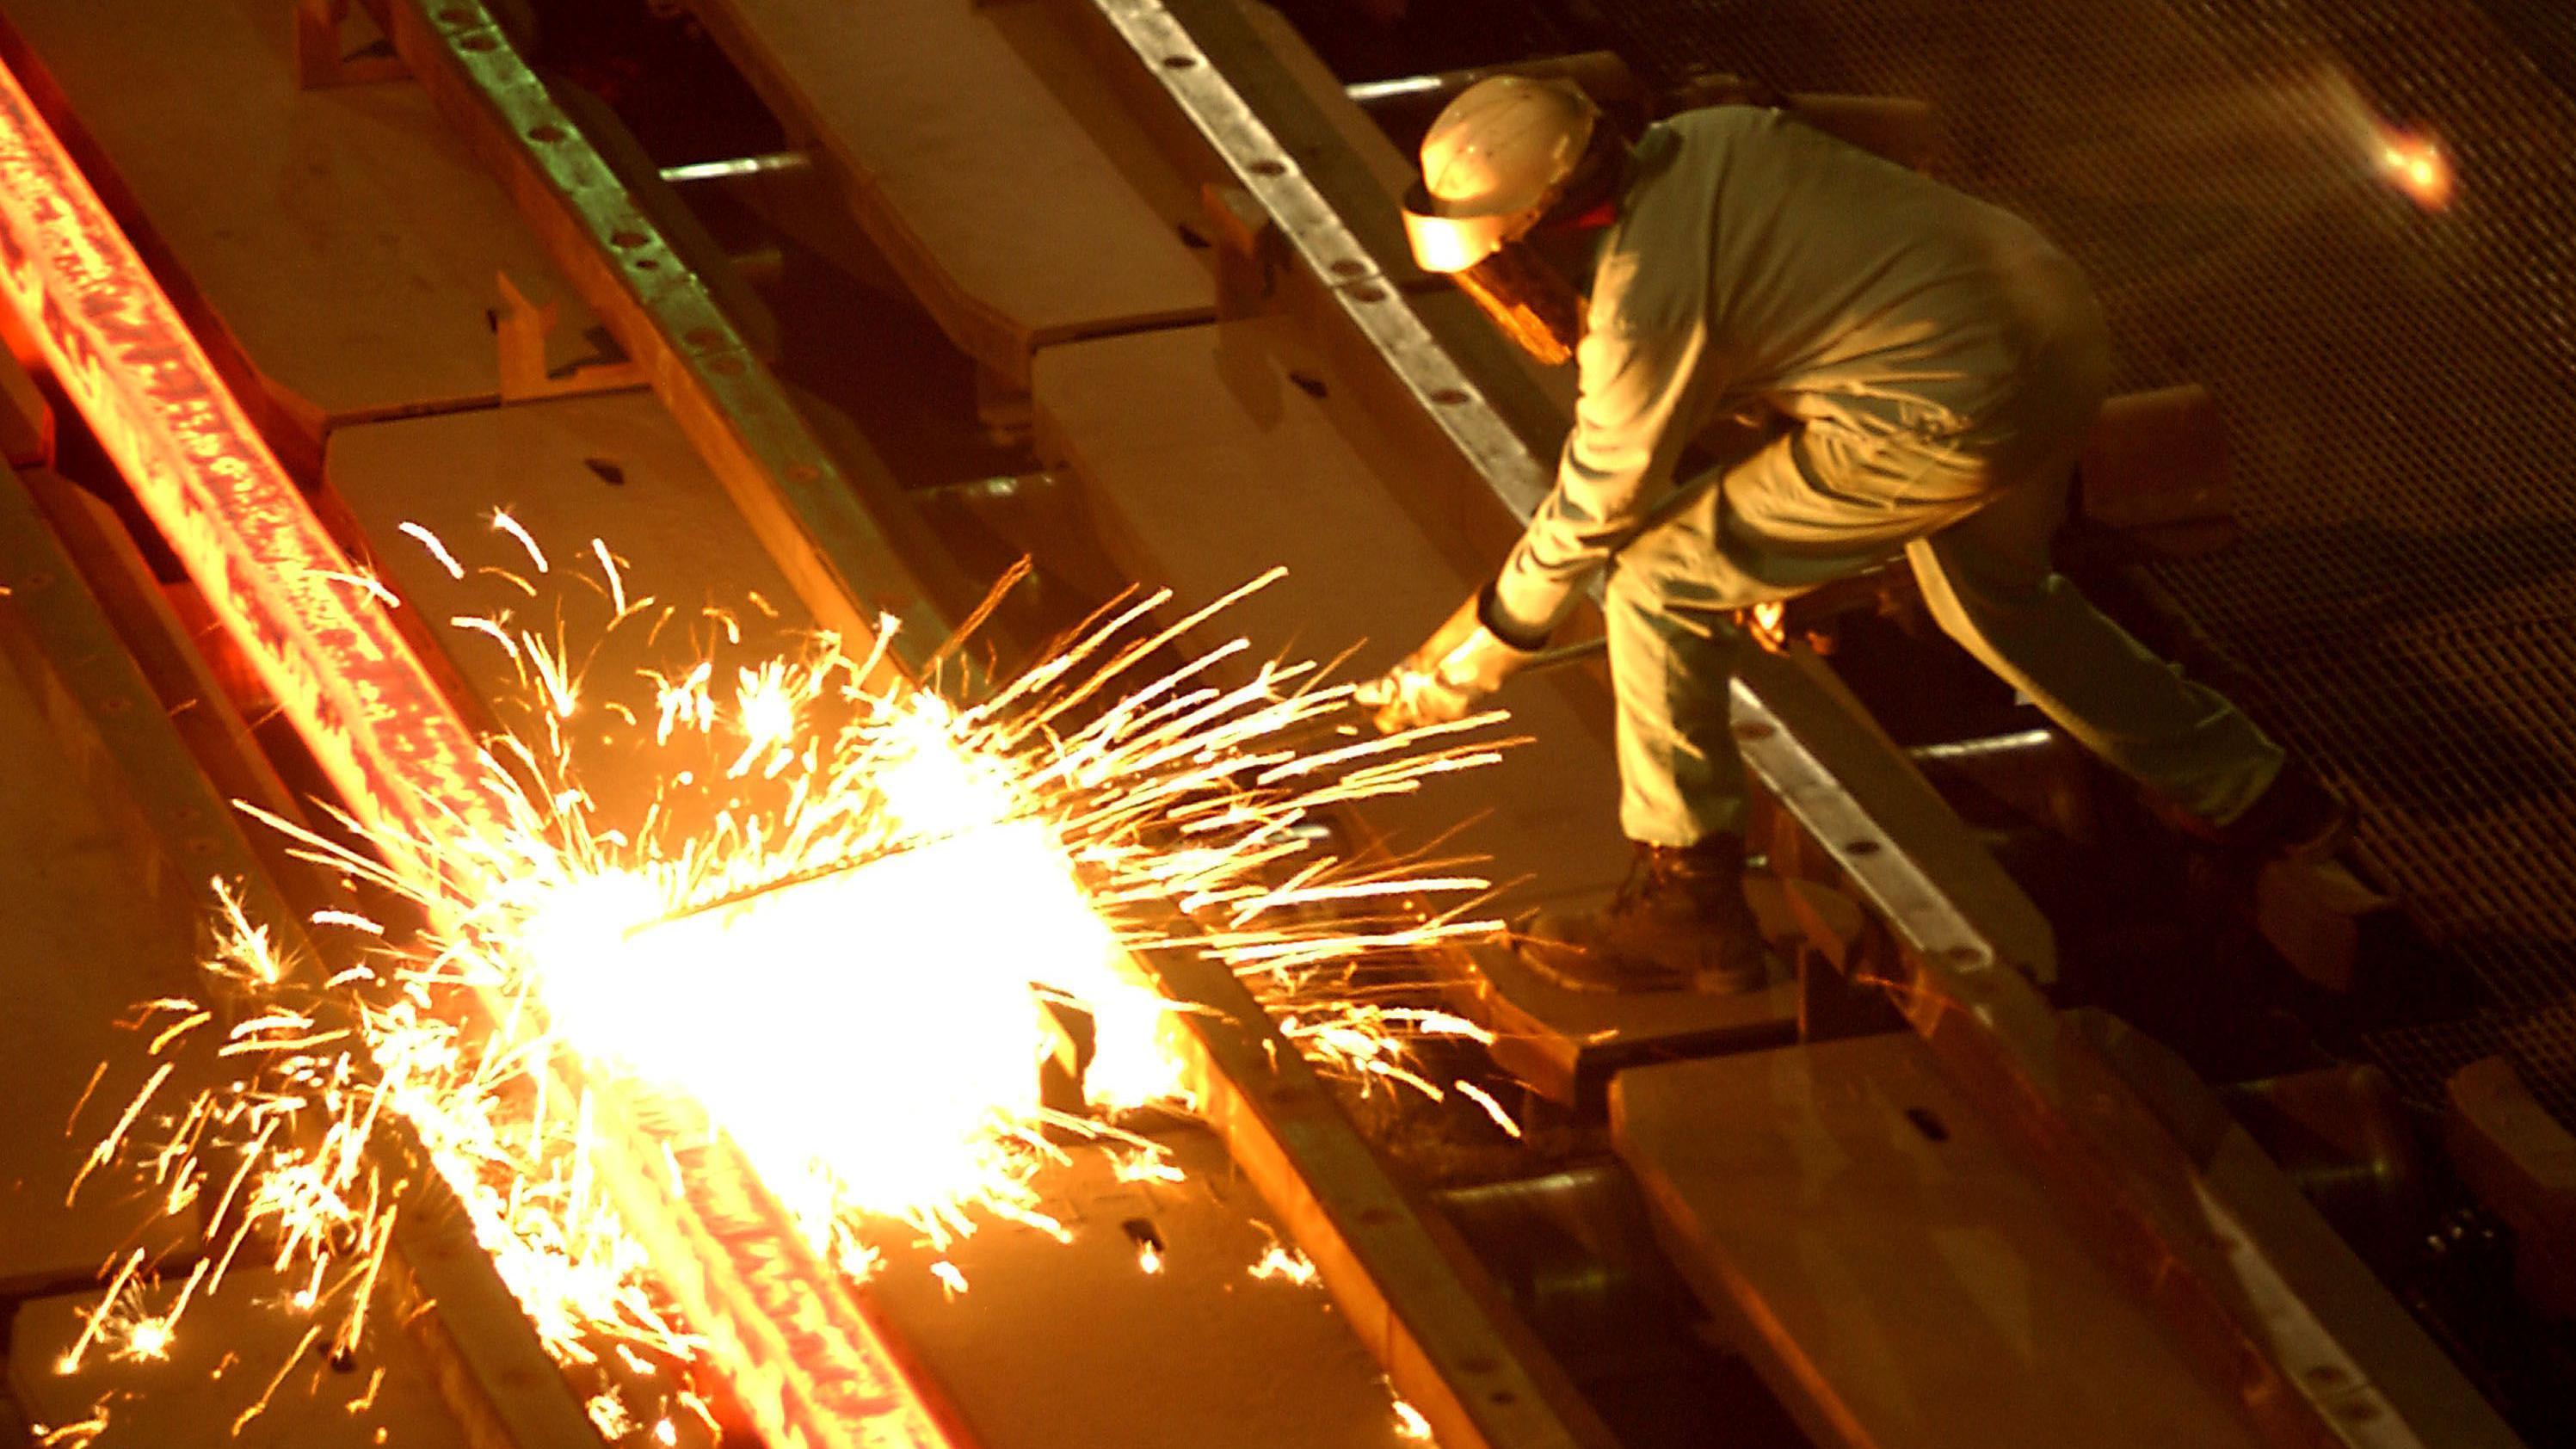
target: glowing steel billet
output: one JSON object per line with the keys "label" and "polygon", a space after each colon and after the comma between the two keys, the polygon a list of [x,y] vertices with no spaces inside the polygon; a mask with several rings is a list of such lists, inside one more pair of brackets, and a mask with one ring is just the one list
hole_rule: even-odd
{"label": "glowing steel billet", "polygon": [[[772,1441],[821,1449],[875,1449],[944,1443],[944,1436],[889,1359],[854,1298],[730,1142],[706,1131],[702,1117],[682,1103],[657,1103],[636,1114],[640,1135],[598,1144],[601,1159],[623,1158],[610,1190],[657,1268],[657,1277],[708,1342],[712,1360],[727,1366],[727,1381],[757,1424],[797,1426],[798,1437]],[[665,1144],[691,1189],[692,1213],[647,1215]],[[723,1312],[723,1305],[747,1299],[794,1311],[749,1315]],[[817,1364],[840,1365],[835,1372],[814,1373]]]}
{"label": "glowing steel billet", "polygon": [[[352,566],[249,421],[163,291],[5,64],[0,64],[0,290],[63,388],[326,773],[379,842],[447,840],[501,823],[481,750],[387,614],[382,592]],[[676,1272],[675,1290],[763,1432],[777,1445],[928,1446],[947,1444],[865,1316],[732,1153],[705,1152],[703,1174],[672,1194],[661,1171],[631,1162],[615,1192],[635,1231],[656,1247],[656,1266]],[[412,858],[394,865],[438,886],[436,862]]]}
{"label": "glowing steel billet", "polygon": [[470,828],[491,818],[474,741],[437,696],[423,667],[369,591],[345,582],[355,572],[231,395],[165,295],[6,67],[0,65],[0,290],[136,495],[339,789],[363,812],[429,835],[446,828],[441,812]]}

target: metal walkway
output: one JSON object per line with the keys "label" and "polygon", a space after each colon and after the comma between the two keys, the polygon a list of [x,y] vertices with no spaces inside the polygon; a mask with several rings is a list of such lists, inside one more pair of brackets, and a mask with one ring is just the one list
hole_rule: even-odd
{"label": "metal walkway", "polygon": [[[1968,7],[1939,0],[1628,0],[1600,7],[1631,62],[1654,72],[1714,66],[1790,88],[1905,94],[1936,102],[1954,144],[1943,174],[2036,220],[2088,266],[2121,339],[2121,388],[2205,381],[2227,413],[2244,539],[2218,556],[2161,567],[2160,578],[2247,675],[2243,703],[2357,798],[2363,862],[2405,898],[2427,937],[2490,988],[2500,1010],[2473,1023],[2390,1033],[2374,1043],[2412,1089],[2435,1090],[2449,1069],[2504,1045],[2563,1121],[2576,1116],[2576,590],[2576,235],[2576,103],[2548,77],[2548,53],[2576,54],[2576,29],[2550,5],[2498,2],[2495,18],[2464,0],[2000,0]],[[2446,211],[2419,209],[2382,171],[2383,123],[2430,127],[2457,166],[2459,191]]]}

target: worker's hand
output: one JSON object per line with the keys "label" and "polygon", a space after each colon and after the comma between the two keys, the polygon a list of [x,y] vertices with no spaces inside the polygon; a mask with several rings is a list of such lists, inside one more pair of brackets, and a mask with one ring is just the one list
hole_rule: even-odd
{"label": "worker's hand", "polygon": [[1353,696],[1359,703],[1374,710],[1374,722],[1384,734],[1459,720],[1474,712],[1501,684],[1537,655],[1500,638],[1481,620],[1480,597],[1467,600],[1425,643],[1381,678],[1361,684]]}

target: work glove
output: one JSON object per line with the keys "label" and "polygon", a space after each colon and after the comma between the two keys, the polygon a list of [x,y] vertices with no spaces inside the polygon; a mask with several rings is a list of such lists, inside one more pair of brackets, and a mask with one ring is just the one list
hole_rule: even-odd
{"label": "work glove", "polygon": [[1382,677],[1359,685],[1353,696],[1359,704],[1374,710],[1374,723],[1384,734],[1453,721],[1469,716],[1511,676],[1538,656],[1536,651],[1519,647],[1496,634],[1483,620],[1484,595],[1472,596],[1422,645]]}

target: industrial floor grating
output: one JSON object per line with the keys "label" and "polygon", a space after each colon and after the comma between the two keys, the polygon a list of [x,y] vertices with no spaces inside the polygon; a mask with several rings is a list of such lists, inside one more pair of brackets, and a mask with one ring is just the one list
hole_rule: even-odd
{"label": "industrial floor grating", "polygon": [[[2276,0],[1601,0],[1596,11],[1634,64],[1738,71],[1787,88],[1908,94],[1936,102],[1953,141],[1949,178],[2034,218],[2087,265],[2115,321],[2126,387],[2203,380],[2227,412],[2245,539],[2219,556],[2165,568],[2163,578],[2199,623],[2253,678],[2243,703],[2353,794],[2362,809],[2358,850],[2405,897],[2427,937],[2484,981],[2499,1005],[2490,1017],[2391,1033],[2377,1045],[2412,1090],[2433,1092],[2449,1069],[2500,1046],[2515,1052],[2562,1121],[2576,1120],[2576,482],[2576,177],[2576,103],[2551,77],[2576,50],[2576,21],[2546,0]],[[2383,121],[2430,128],[2454,158],[2460,190],[2446,211],[2420,209],[2382,171]]]}

